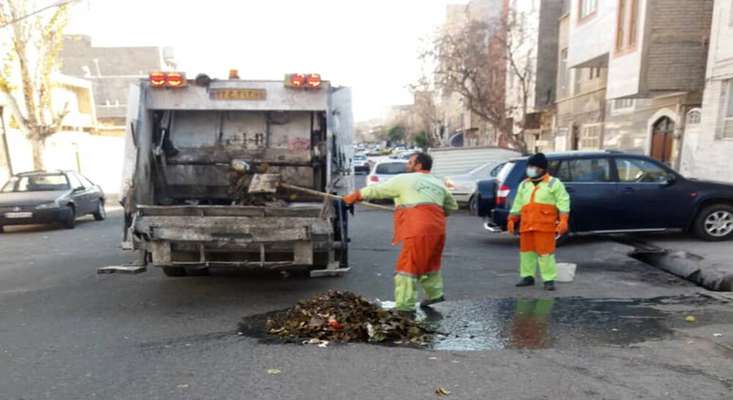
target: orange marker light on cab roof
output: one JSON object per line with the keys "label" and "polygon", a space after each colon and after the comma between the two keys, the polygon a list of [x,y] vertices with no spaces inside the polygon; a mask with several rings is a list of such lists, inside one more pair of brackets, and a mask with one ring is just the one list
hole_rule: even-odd
{"label": "orange marker light on cab roof", "polygon": [[307,87],[312,88],[318,88],[320,87],[322,82],[320,74],[309,74],[306,79],[306,81]]}
{"label": "orange marker light on cab roof", "polygon": [[154,72],[149,73],[149,81],[152,87],[161,87],[165,86],[166,82],[166,74],[163,72],[158,71]]}
{"label": "orange marker light on cab roof", "polygon": [[174,88],[186,86],[187,82],[184,74],[179,72],[171,72],[167,74],[166,82],[168,87],[172,87]]}

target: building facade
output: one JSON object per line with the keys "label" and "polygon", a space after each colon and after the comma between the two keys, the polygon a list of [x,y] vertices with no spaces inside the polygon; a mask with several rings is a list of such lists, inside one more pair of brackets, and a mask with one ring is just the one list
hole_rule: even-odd
{"label": "building facade", "polygon": [[706,68],[705,86],[701,109],[691,109],[686,116],[686,127],[682,144],[682,158],[680,170],[683,174],[696,178],[720,180],[733,182],[733,175],[723,173],[727,168],[733,155],[733,0],[715,0],[710,39],[710,47]]}
{"label": "building facade", "polygon": [[61,72],[67,75],[82,78],[92,82],[96,104],[99,134],[123,136],[129,86],[141,78],[146,78],[150,72],[154,71],[175,69],[176,65],[171,48],[152,47],[101,47],[93,46],[91,38],[85,35],[65,35],[63,46],[60,56],[62,63]]}
{"label": "building facade", "polygon": [[[569,40],[567,66],[576,70],[591,68],[601,72],[587,76],[606,76],[605,91],[605,104],[601,104],[602,111],[595,127],[589,126],[572,127],[569,135],[571,142],[599,143],[599,148],[615,149],[649,155],[676,168],[680,166],[687,112],[701,106],[705,75],[705,62],[707,55],[713,0],[572,0],[567,24]],[[572,129],[579,129],[577,137]]]}

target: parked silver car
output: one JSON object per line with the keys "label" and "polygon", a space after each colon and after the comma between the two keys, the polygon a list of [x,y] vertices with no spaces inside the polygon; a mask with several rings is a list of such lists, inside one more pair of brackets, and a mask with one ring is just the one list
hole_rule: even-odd
{"label": "parked silver car", "polygon": [[476,168],[464,174],[448,176],[443,179],[446,186],[458,203],[463,204],[470,204],[477,190],[477,181],[495,178],[505,163],[503,162],[491,161]]}
{"label": "parked silver car", "polygon": [[399,174],[406,173],[407,160],[403,160],[387,159],[388,160],[383,160],[376,163],[367,178],[367,186],[385,182],[391,178]]}

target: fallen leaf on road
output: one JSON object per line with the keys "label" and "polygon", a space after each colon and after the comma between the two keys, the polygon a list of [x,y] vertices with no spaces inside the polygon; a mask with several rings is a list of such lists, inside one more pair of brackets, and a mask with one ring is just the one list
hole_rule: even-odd
{"label": "fallen leaf on road", "polygon": [[280,369],[272,368],[267,370],[267,373],[271,375],[277,375],[281,373],[282,371]]}
{"label": "fallen leaf on road", "polygon": [[689,315],[684,319],[688,322],[696,322],[696,317],[692,316],[693,315]]}
{"label": "fallen leaf on road", "polygon": [[439,396],[446,396],[450,394],[450,391],[442,387],[438,387],[435,391],[435,393]]}

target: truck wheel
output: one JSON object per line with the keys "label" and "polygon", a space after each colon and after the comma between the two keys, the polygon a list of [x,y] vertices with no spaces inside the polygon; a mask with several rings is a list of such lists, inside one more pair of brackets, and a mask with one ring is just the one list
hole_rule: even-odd
{"label": "truck wheel", "polygon": [[74,229],[75,227],[76,215],[74,206],[70,205],[67,208],[67,212],[65,217],[63,221],[62,222],[62,227],[65,229]]}
{"label": "truck wheel", "polygon": [[106,219],[106,211],[105,207],[104,200],[100,199],[98,202],[98,206],[96,211],[93,214],[94,219],[97,221],[101,221],[105,219]]}
{"label": "truck wheel", "polygon": [[162,267],[163,272],[166,276],[171,277],[183,277],[187,276],[187,272],[184,267]]}
{"label": "truck wheel", "polygon": [[695,235],[701,239],[707,241],[723,241],[733,238],[733,207],[725,204],[716,204],[705,208],[700,212],[696,218],[693,228]]}

